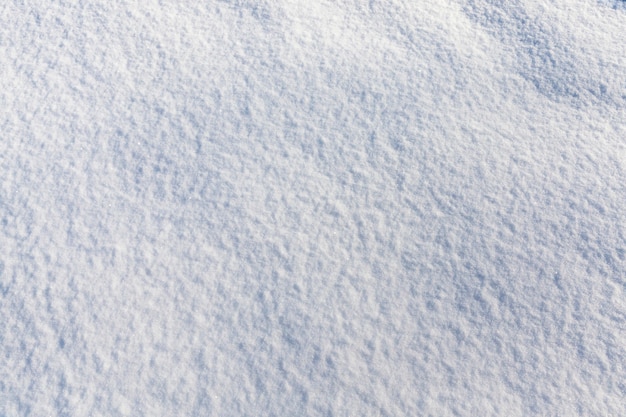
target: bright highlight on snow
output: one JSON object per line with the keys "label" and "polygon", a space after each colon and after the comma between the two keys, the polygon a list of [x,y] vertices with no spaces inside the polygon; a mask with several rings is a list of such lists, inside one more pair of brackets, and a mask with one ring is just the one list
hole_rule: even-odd
{"label": "bright highlight on snow", "polygon": [[198,2],[143,0],[74,2],[8,0],[0,8],[0,416],[626,416],[626,6],[606,0],[429,1],[377,0],[211,0]]}

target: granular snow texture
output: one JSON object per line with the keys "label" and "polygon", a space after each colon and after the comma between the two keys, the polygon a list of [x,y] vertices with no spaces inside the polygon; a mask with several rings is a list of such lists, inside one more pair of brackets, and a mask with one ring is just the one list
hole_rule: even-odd
{"label": "granular snow texture", "polygon": [[0,416],[626,416],[626,9],[615,2],[595,0],[444,0],[210,0],[206,1],[142,0],[79,1],[7,0],[0,7]]}

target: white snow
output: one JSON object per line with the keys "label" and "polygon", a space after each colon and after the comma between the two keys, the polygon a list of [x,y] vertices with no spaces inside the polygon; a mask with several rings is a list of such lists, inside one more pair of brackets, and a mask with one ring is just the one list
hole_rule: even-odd
{"label": "white snow", "polygon": [[432,1],[378,0],[212,0],[200,2],[164,0],[97,0],[86,2],[8,0],[0,6],[0,416],[626,416],[626,8],[623,1],[456,0]]}

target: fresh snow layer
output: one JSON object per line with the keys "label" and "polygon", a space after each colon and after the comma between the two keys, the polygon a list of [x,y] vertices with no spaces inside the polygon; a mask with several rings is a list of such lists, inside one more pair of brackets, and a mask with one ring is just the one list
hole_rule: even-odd
{"label": "fresh snow layer", "polygon": [[0,416],[626,416],[626,9],[623,2],[596,0],[446,0],[442,1],[366,0],[106,0],[82,1],[6,0],[0,10]]}

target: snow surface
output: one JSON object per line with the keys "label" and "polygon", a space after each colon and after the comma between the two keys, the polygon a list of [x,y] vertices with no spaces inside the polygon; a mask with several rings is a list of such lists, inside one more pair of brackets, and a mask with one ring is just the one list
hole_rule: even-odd
{"label": "snow surface", "polygon": [[166,0],[6,0],[0,10],[0,416],[625,416],[626,410],[626,9],[624,3],[600,0],[442,0],[211,0],[198,2]]}

